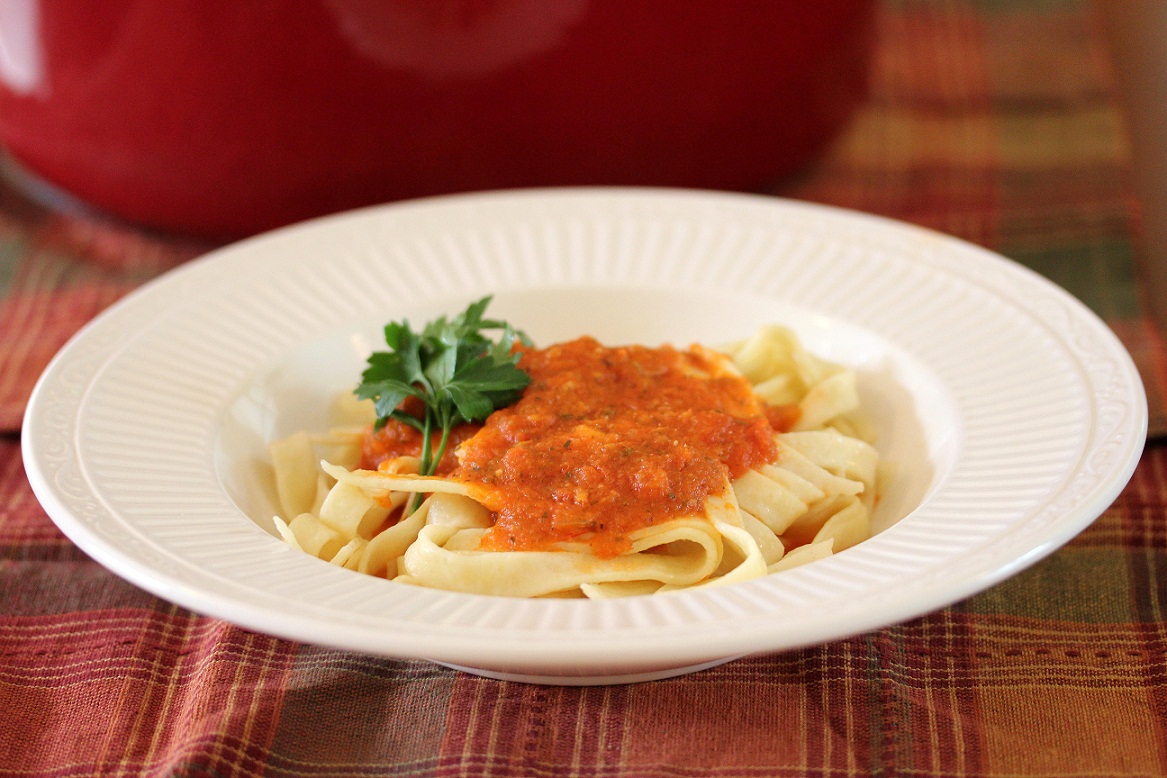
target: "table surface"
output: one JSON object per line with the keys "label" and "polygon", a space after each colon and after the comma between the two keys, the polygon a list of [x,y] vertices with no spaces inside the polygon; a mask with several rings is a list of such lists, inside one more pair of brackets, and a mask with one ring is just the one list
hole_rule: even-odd
{"label": "table surface", "polygon": [[272,638],[178,608],[128,584],[90,560],[56,529],[32,495],[20,462],[20,423],[28,393],[44,365],[72,333],[124,293],[211,247],[48,209],[0,185],[0,776],[62,775],[749,776],[1146,776],[1167,774],[1167,454],[1167,349],[1148,312],[1148,278],[1127,126],[1098,20],[1084,1],[898,0],[881,7],[871,95],[847,130],[810,169],[766,193],[870,211],[930,227],[996,250],[1062,284],[1103,318],[1127,345],[1144,378],[1150,405],[1150,441],[1130,484],[1097,521],[1062,549],[1015,577],[954,606],[914,620],[823,646],[741,660],[689,676],[643,684],[605,687],[545,687],[477,678],[422,661],[380,659]]}

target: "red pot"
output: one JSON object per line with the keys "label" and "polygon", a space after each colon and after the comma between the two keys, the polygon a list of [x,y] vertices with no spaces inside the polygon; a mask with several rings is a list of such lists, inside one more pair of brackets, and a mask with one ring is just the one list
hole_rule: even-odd
{"label": "red pot", "polygon": [[20,168],[103,211],[159,228],[227,237],[250,233],[320,214],[376,202],[455,191],[535,185],[642,184],[752,190],[803,166],[843,123],[863,92],[873,0],[240,0],[234,3],[199,0],[15,0],[0,7],[0,140]]}

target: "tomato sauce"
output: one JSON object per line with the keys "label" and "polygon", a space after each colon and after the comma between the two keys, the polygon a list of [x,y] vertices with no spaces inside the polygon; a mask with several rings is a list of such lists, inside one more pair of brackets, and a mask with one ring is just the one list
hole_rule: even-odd
{"label": "tomato sauce", "polygon": [[[722,492],[726,481],[775,458],[774,424],[747,381],[730,368],[727,358],[699,347],[684,350],[638,346],[606,347],[587,337],[547,348],[525,350],[519,364],[533,379],[518,402],[491,415],[479,431],[457,449],[458,464],[451,477],[481,485],[476,494],[495,515],[495,524],[482,541],[482,547],[497,550],[539,550],[567,540],[587,543],[598,556],[609,557],[628,551],[634,531],[685,515],[700,515],[707,496]],[[789,412],[778,413],[775,422],[789,423]]]}

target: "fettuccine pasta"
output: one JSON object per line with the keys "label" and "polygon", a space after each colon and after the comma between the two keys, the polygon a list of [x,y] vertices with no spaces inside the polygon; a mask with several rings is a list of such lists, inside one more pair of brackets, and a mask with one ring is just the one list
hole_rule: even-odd
{"label": "fettuccine pasta", "polygon": [[[274,518],[280,535],[292,547],[351,570],[423,587],[501,596],[602,598],[654,594],[748,580],[828,557],[870,537],[879,458],[860,415],[855,372],[807,353],[790,329],[773,325],[717,353],[696,345],[689,348],[605,347],[588,338],[524,352],[519,363],[533,380],[515,404],[492,413],[484,423],[462,427],[435,475],[418,475],[417,434],[401,425],[373,432],[370,416],[320,437],[301,432],[271,444],[280,515]],[[371,414],[371,410],[349,398],[349,414]]]}

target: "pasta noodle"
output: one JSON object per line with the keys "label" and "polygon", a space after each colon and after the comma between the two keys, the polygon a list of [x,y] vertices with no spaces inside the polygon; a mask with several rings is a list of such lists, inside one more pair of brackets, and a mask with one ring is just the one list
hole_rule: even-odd
{"label": "pasta noodle", "polygon": [[[635,450],[614,426],[565,406],[525,406],[526,396],[512,408],[496,411],[481,428],[467,431],[451,465],[438,475],[420,476],[417,456],[392,452],[373,464],[367,447],[376,442],[367,424],[338,428],[319,438],[300,432],[270,444],[280,512],[274,519],[278,532],[288,545],[341,567],[404,583],[446,590],[508,596],[606,598],[654,594],[748,580],[825,558],[870,537],[880,460],[860,412],[854,372],[807,353],[790,329],[772,325],[718,353],[697,346],[666,352],[670,362],[638,362],[658,353],[640,346],[608,351],[589,340],[530,352],[534,366],[541,354],[598,353],[607,363],[625,360],[635,373],[670,374],[683,388],[671,393],[666,385],[652,402],[678,414],[676,425],[722,424],[707,436],[726,443],[717,481],[690,499],[678,489],[707,471],[696,469],[707,457],[664,433]],[[558,449],[565,458],[575,445],[614,462],[645,455],[622,471],[619,489],[600,460],[555,460]],[[536,449],[524,425],[548,415],[562,416],[555,438]],[[621,488],[657,499],[642,506],[647,518],[623,521]],[[705,385],[719,392],[718,407],[679,407]],[[624,413],[644,419],[638,399],[599,410],[605,418]],[[600,392],[569,380],[553,398]],[[552,378],[535,378],[529,392],[548,391]],[[534,495],[546,500],[542,507],[513,508]],[[689,506],[683,510],[661,513],[660,504]],[[405,515],[416,494],[421,496],[419,507]],[[748,462],[737,473],[729,460]]]}

